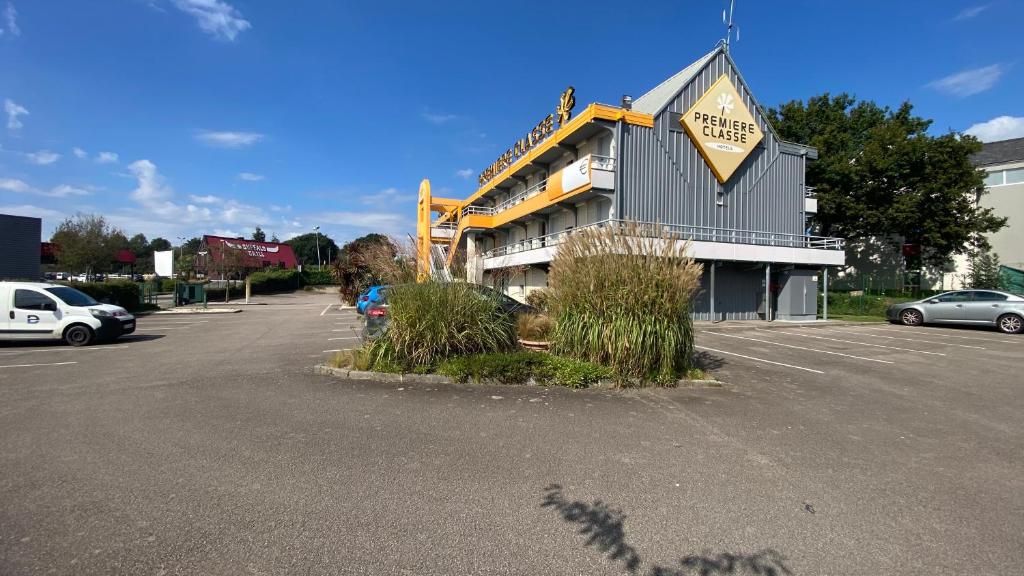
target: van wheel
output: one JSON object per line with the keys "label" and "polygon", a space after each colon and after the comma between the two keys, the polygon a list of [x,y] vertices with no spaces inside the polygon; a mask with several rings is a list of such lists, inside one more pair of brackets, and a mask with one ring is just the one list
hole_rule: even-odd
{"label": "van wheel", "polygon": [[74,325],[65,330],[64,335],[64,339],[67,344],[71,346],[78,347],[85,346],[89,344],[93,341],[94,337],[93,331],[89,327],[82,325]]}
{"label": "van wheel", "polygon": [[1001,331],[1008,334],[1016,334],[1021,333],[1024,328],[1024,321],[1020,317],[1013,314],[1006,314],[997,319],[997,325],[1000,330]]}

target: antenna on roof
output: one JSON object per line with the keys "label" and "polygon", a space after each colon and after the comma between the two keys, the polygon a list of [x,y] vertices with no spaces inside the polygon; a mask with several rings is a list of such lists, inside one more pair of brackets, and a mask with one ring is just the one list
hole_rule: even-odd
{"label": "antenna on roof", "polygon": [[[722,15],[723,24],[727,25],[727,35],[723,41],[726,52],[728,52],[731,41],[732,33],[734,26],[733,16],[735,0],[730,0],[728,15],[724,9]],[[736,25],[736,41],[739,42],[739,27]]]}

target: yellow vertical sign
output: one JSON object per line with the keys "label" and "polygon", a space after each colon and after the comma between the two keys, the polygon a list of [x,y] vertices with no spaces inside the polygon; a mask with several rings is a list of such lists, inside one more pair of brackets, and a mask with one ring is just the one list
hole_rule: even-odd
{"label": "yellow vertical sign", "polygon": [[720,183],[726,182],[764,136],[760,128],[727,75],[722,75],[681,118],[680,122]]}

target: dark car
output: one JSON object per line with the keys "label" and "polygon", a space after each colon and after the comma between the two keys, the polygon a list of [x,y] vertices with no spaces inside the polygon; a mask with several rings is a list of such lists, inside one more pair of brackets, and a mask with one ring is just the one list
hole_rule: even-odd
{"label": "dark car", "polygon": [[[388,317],[388,305],[386,292],[383,290],[378,300],[367,305],[365,309],[365,319],[363,333],[363,339],[372,339],[381,335],[386,328]],[[515,316],[538,313],[537,309],[530,305],[519,302],[500,292],[490,287],[474,284],[469,285],[482,296],[495,299],[503,312]]]}

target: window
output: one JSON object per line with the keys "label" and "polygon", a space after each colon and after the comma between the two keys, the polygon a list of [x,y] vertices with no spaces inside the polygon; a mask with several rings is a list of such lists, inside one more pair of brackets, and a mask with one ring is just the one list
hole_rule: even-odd
{"label": "window", "polygon": [[986,172],[986,174],[984,183],[986,187],[1002,185],[1004,180],[1004,172],[1001,170],[997,171]]}
{"label": "window", "polygon": [[974,301],[1003,301],[1007,300],[1007,296],[996,292],[982,291],[975,291],[974,294]]}
{"label": "window", "polygon": [[970,300],[970,293],[965,291],[959,291],[961,292],[956,292],[945,294],[937,298],[938,301],[943,303],[950,302],[965,302]]}
{"label": "window", "polygon": [[56,310],[56,304],[53,300],[41,293],[30,290],[19,289],[15,291],[14,302],[15,308],[26,310],[37,310],[41,311],[48,310]]}
{"label": "window", "polygon": [[1024,168],[1019,168],[1015,169],[1005,170],[1005,184],[1015,184],[1024,183]]}
{"label": "window", "polygon": [[58,287],[47,288],[46,290],[67,304],[73,306],[92,306],[100,303],[90,296],[76,289],[64,286]]}

